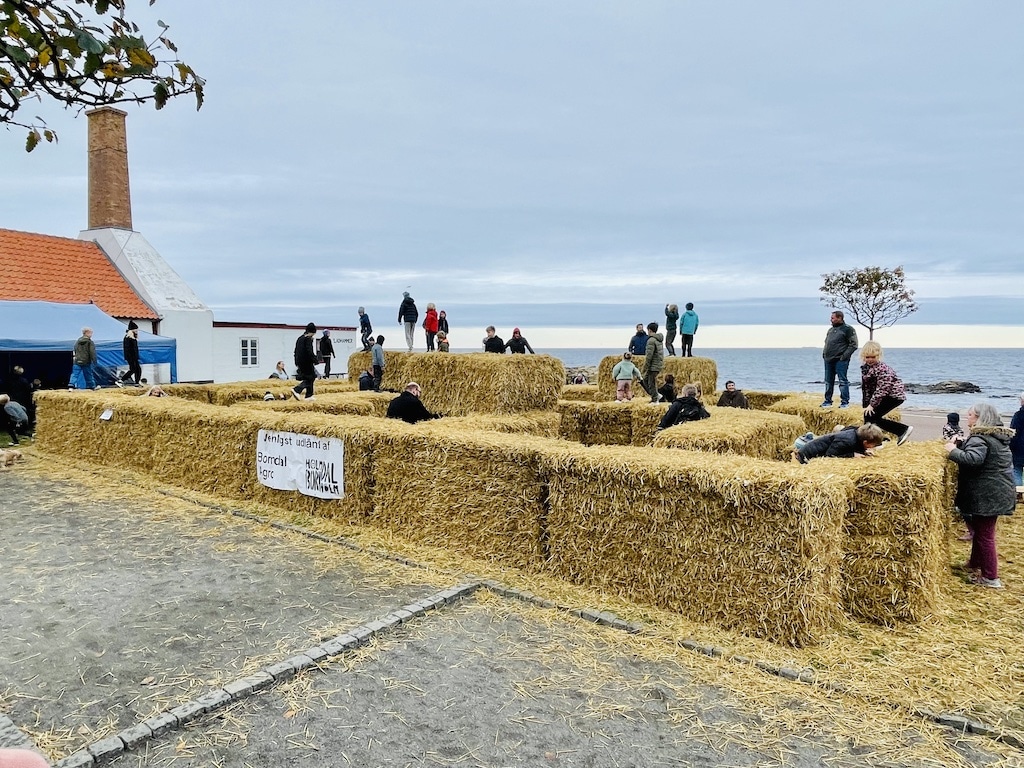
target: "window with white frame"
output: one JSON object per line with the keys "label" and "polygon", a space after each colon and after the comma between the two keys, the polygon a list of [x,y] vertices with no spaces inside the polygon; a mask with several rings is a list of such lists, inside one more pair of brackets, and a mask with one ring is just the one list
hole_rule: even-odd
{"label": "window with white frame", "polygon": [[244,367],[255,367],[259,365],[258,356],[258,340],[255,338],[242,338],[240,341],[241,345],[240,349],[241,353],[241,365]]}

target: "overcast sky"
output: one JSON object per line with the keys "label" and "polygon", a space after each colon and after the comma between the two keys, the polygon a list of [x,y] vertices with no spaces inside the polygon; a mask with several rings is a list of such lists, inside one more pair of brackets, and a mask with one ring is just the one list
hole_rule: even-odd
{"label": "overcast sky", "polygon": [[[1020,323],[1024,289],[1024,4],[1013,2],[701,2],[489,1],[319,2],[161,0],[151,9],[136,0],[137,13],[166,21],[184,59],[208,80],[207,103],[198,114],[186,97],[157,113],[151,106],[127,108],[134,225],[223,320],[351,323],[357,304],[394,317],[403,290],[473,320],[539,325],[634,323],[630,308],[650,306],[653,320],[667,301],[713,308],[716,322],[819,322],[821,272],[871,265],[904,266],[923,306],[916,322]],[[0,226],[73,237],[86,227],[86,119],[29,104],[60,132],[60,143],[24,154],[22,129],[0,132],[3,154]]]}

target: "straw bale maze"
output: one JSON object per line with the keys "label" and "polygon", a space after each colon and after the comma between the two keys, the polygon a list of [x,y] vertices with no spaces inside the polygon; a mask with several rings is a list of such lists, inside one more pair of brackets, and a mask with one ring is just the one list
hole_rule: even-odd
{"label": "straw bale maze", "polygon": [[[354,381],[369,362],[367,353],[356,353],[349,362],[350,381],[319,384],[315,402],[262,401],[265,390],[287,395],[289,382],[168,386],[171,398],[145,398],[128,391],[41,393],[38,438],[45,449],[98,463],[119,463],[183,487],[330,517],[533,572],[543,572],[781,644],[812,645],[832,631],[844,615],[884,625],[917,621],[937,607],[939,575],[944,561],[953,480],[939,444],[911,443],[867,461],[819,460],[803,467],[788,461],[791,441],[806,430],[826,431],[835,426],[808,397],[750,393],[754,411],[710,407],[712,419],[654,433],[665,407],[639,401],[616,403],[608,374],[596,386],[564,387],[563,364],[551,357],[388,353],[383,387],[399,391],[411,379],[421,383],[425,406],[447,418],[413,425],[383,418],[391,393],[356,392]],[[261,429],[340,438],[344,446],[344,499],[326,500],[264,487],[256,476],[257,432]],[[718,380],[713,360],[669,358],[665,369],[681,382],[699,379],[710,403]],[[600,363],[606,375],[614,357]]]}

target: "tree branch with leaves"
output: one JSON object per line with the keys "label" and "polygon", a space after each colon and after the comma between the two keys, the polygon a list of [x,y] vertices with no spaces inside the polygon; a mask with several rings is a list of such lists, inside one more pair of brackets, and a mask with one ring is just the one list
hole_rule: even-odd
{"label": "tree branch with leaves", "polygon": [[168,25],[158,20],[159,31],[148,44],[138,25],[126,16],[127,0],[0,0],[0,123],[27,128],[26,151],[32,151],[43,139],[52,143],[57,137],[42,117],[21,118],[27,102],[55,101],[66,109],[83,109],[120,103],[152,103],[161,110],[171,98],[188,94],[195,96],[197,109],[202,108],[205,82],[189,65],[179,59],[176,46],[166,35]]}
{"label": "tree branch with leaves", "polygon": [[914,300],[914,291],[906,287],[904,268],[900,266],[893,269],[874,267],[839,271],[822,275],[824,282],[819,290],[824,294],[821,301],[846,312],[860,325],[868,329],[870,340],[876,328],[892,326],[899,320],[917,311],[918,306]]}

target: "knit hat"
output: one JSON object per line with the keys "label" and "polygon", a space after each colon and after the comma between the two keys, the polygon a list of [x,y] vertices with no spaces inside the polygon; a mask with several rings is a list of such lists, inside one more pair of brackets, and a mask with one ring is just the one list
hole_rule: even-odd
{"label": "knit hat", "polygon": [[305,332],[308,333],[316,333],[317,329],[314,323],[310,323],[308,324],[307,324]]}
{"label": "knit hat", "polygon": [[323,332],[324,337],[325,336],[329,336],[330,334],[330,333],[329,329],[325,329]]}
{"label": "knit hat", "polygon": [[959,424],[960,417],[959,413],[955,412],[950,412],[952,413],[947,414],[947,421],[952,424]]}
{"label": "knit hat", "polygon": [[134,320],[130,320],[128,326],[127,325],[128,330],[137,330],[138,328],[137,324]]}
{"label": "knit hat", "polygon": [[513,334],[520,333],[520,329],[517,327],[513,329]]}
{"label": "knit hat", "polygon": [[409,292],[403,292],[403,297],[405,298],[409,298],[410,296]]}
{"label": "knit hat", "polygon": [[275,400],[275,396],[274,395],[271,391],[267,391],[264,396],[264,401],[268,401]]}

